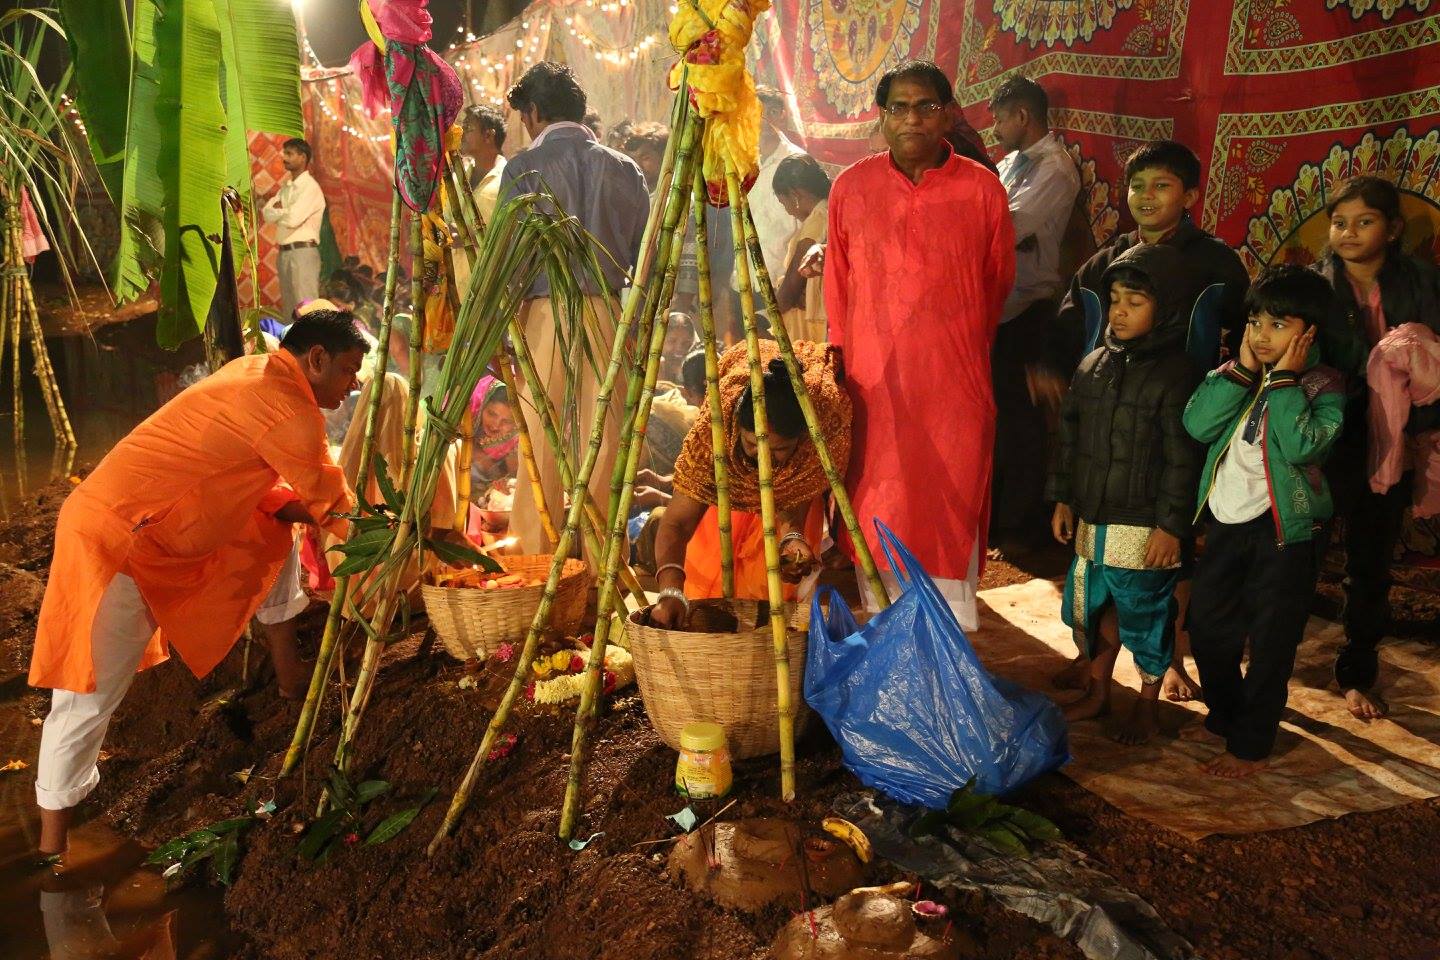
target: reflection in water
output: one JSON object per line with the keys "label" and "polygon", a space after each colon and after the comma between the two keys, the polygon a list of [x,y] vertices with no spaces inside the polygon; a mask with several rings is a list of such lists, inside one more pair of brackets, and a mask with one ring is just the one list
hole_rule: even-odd
{"label": "reflection in water", "polygon": [[99,885],[73,890],[52,891],[42,890],[39,895],[45,935],[52,960],[87,960],[116,952],[121,945],[113,933],[103,907],[104,886]]}

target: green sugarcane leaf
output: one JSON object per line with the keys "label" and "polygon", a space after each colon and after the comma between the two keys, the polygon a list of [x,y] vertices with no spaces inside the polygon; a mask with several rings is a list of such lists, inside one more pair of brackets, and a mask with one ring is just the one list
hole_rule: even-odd
{"label": "green sugarcane leaf", "polygon": [[363,782],[357,786],[355,794],[357,805],[365,805],[387,792],[390,788],[390,784],[386,781],[372,780]]}
{"label": "green sugarcane leaf", "polygon": [[323,852],[340,831],[347,818],[345,811],[337,809],[329,812],[314,822],[306,832],[297,848],[297,855],[303,859],[314,862],[321,858]]}
{"label": "green sugarcane leaf", "polygon": [[1013,832],[1004,826],[992,825],[977,831],[977,835],[981,837],[1003,852],[1024,856],[1028,854],[1028,849],[1024,842]]}
{"label": "green sugarcane leaf", "polygon": [[1063,835],[1059,828],[1050,820],[1040,815],[1021,808],[1014,808],[1007,818],[1007,826],[1021,832],[1030,839],[1038,841],[1050,841],[1062,839]]}
{"label": "green sugarcane leaf", "polygon": [[435,539],[426,539],[425,544],[438,557],[447,564],[454,566],[472,566],[477,565],[483,570],[494,573],[503,572],[504,568],[499,562],[473,548],[460,545],[450,541]]}
{"label": "green sugarcane leaf", "polygon": [[238,835],[232,833],[226,836],[214,854],[212,862],[216,876],[223,885],[230,886],[234,868],[238,859],[239,849]]}

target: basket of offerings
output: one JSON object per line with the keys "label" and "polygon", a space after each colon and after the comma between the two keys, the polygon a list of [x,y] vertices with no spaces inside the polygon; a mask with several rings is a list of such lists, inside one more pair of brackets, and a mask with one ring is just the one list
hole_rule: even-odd
{"label": "basket of offerings", "polygon": [[[688,722],[709,721],[723,725],[731,754],[739,760],[779,752],[775,661],[768,603],[749,600],[692,600],[685,630],[667,630],[650,625],[649,608],[634,613],[625,629],[647,715],[662,740],[672,749],[679,750],[681,731]],[[808,604],[787,605],[789,672],[796,733],[802,731],[811,714],[801,694],[807,649]]]}
{"label": "basket of offerings", "polygon": [[[473,567],[444,567],[432,574],[429,582],[420,586],[425,608],[440,640],[451,655],[459,659],[487,658],[503,643],[523,642],[540,605],[553,556],[541,554],[499,557],[505,570],[496,574]],[[588,563],[577,559],[567,559],[552,608],[549,631],[562,635],[576,634],[584,616],[590,579]]]}

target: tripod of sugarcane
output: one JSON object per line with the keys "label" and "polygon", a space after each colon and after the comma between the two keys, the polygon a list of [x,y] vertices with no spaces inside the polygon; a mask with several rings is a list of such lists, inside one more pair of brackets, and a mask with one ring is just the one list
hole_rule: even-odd
{"label": "tripod of sugarcane", "polygon": [[[700,144],[704,120],[691,110],[687,85],[681,77],[674,114],[678,119],[666,155],[657,196],[663,196],[664,226],[654,247],[649,242],[650,226],[634,278],[634,287],[618,326],[607,372],[599,392],[589,448],[571,487],[571,504],[540,606],[529,631],[510,684],[428,850],[433,853],[459,820],[525,681],[548,622],[565,555],[583,520],[584,494],[599,457],[607,412],[622,366],[628,334],[643,300],[638,342],[649,349],[636,352],[629,375],[627,413],[612,481],[609,539],[599,580],[599,610],[609,611],[616,588],[618,561],[655,387],[684,232],[681,222],[688,206],[696,213],[697,267],[700,271],[701,324],[706,354],[707,403],[715,452],[725,593],[733,593],[733,556],[715,341],[703,207],[706,193]],[[773,319],[772,328],[821,463],[871,589],[883,604],[887,595],[828,447],[788,336],[783,327],[746,198],[733,162],[726,162],[726,180],[753,398],[761,511],[777,685],[781,796],[786,802],[794,798],[794,739],[787,629],[779,565],[773,473],[753,288],[758,285]],[[576,831],[584,771],[598,709],[601,674],[613,621],[604,615],[597,624],[573,731],[569,777],[558,835],[568,842]],[[652,209],[651,226],[662,206]]]}
{"label": "tripod of sugarcane", "polygon": [[8,342],[11,363],[14,442],[23,492],[25,467],[21,342],[28,337],[32,353],[33,370],[39,382],[55,438],[58,464],[62,450],[73,455],[77,442],[59,389],[57,377],[45,343],[33,290],[23,254],[23,233],[20,202],[17,194],[0,181],[0,205],[3,209],[3,234],[0,239],[3,255],[0,259],[0,359]]}

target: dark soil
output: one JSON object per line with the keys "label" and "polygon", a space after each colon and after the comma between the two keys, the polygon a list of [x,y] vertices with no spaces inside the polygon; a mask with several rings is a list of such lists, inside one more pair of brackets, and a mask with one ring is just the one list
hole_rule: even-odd
{"label": "dark soil", "polygon": [[[653,734],[633,688],[616,699],[599,722],[578,837],[602,834],[577,854],[554,838],[568,770],[570,716],[524,706],[509,728],[519,736],[512,753],[489,764],[470,809],[434,858],[424,853],[490,716],[488,676],[475,690],[458,687],[467,670],[415,635],[391,646],[356,749],[355,778],[383,778],[393,786],[366,816],[367,827],[438,788],[441,793],[399,837],[382,846],[342,845],[321,865],[300,862],[293,825],[312,812],[334,744],[338,694],[330,692],[303,777],[274,781],[299,708],[275,696],[257,646],[243,677],[244,644],[211,676],[198,683],[175,661],[139,676],[110,730],[100,789],[84,809],[149,844],[275,799],[276,818],[249,831],[234,885],[223,897],[226,917],[246,941],[238,956],[255,960],[314,958],[534,958],[540,960],[759,959],[792,913],[781,907],[754,915],[720,909],[681,890],[665,876],[666,844],[637,845],[672,834],[663,817],[684,805],[671,789],[675,757]],[[1126,816],[1057,775],[1026,789],[1019,801],[1051,818],[1103,869],[1145,898],[1209,960],[1405,960],[1440,957],[1440,804],[1427,802],[1276,833],[1192,842]],[[26,662],[54,513],[67,487],[49,487],[22,523],[0,528],[0,575],[0,679],[15,684]],[[780,805],[774,759],[736,764],[737,802],[723,817],[785,815],[813,823],[836,796],[857,786],[818,723],[799,746],[797,803]],[[949,900],[981,958],[1074,958],[1079,952],[1034,924],[976,896]],[[1064,557],[1046,554],[1017,566],[992,560],[985,586],[1063,572]],[[317,606],[302,636],[313,646],[323,612]],[[42,716],[46,700],[37,692],[26,699]],[[873,882],[894,878],[878,867]]]}

